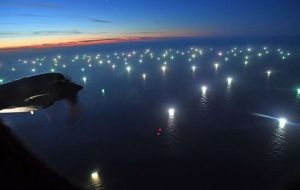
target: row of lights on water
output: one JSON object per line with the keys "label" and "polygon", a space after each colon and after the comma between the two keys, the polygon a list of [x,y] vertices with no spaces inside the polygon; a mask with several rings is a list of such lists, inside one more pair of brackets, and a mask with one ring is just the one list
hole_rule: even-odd
{"label": "row of lights on water", "polygon": [[[288,122],[286,118],[282,117],[281,117],[277,119],[278,123],[278,125],[280,128],[284,128]],[[174,117],[176,112],[175,108],[171,107],[169,108],[168,109],[168,114],[170,117]],[[202,90],[206,91],[205,87],[202,87]]]}

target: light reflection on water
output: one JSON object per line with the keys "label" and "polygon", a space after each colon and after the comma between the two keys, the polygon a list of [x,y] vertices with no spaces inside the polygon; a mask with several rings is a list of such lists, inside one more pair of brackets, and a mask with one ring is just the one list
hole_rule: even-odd
{"label": "light reflection on water", "polygon": [[100,190],[105,188],[102,185],[102,181],[101,177],[98,172],[93,172],[95,173],[92,173],[89,179],[89,183],[88,190]]}
{"label": "light reflection on water", "polygon": [[208,117],[207,109],[208,103],[207,92],[202,92],[201,95],[199,105],[199,110],[201,114],[202,117],[204,118]]}
{"label": "light reflection on water", "polygon": [[230,84],[226,86],[225,95],[225,104],[229,106],[231,105],[232,101],[232,87]]}
{"label": "light reflection on water", "polygon": [[277,127],[274,133],[271,144],[271,148],[270,152],[271,162],[274,163],[278,162],[282,160],[285,152],[287,150],[286,145],[286,128]]}
{"label": "light reflection on water", "polygon": [[300,105],[300,94],[297,94],[296,99],[297,106],[298,105]]}
{"label": "light reflection on water", "polygon": [[180,142],[179,143],[178,130],[176,124],[175,116],[173,115],[169,115],[166,129],[166,136],[167,154],[173,156],[178,154],[178,146]]}

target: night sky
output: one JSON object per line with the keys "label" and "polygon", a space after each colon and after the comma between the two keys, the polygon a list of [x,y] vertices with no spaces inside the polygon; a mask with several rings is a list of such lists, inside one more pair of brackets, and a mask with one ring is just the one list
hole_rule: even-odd
{"label": "night sky", "polygon": [[8,1],[0,0],[0,48],[44,44],[84,43],[91,42],[99,43],[126,40],[168,37],[274,37],[289,36],[287,37],[299,36],[300,32],[300,13],[299,9],[300,5],[299,1],[285,0],[262,0],[258,1],[248,0],[148,0],[83,0],[79,1],[61,0],[45,0],[37,1],[29,0],[25,1],[11,0]]}

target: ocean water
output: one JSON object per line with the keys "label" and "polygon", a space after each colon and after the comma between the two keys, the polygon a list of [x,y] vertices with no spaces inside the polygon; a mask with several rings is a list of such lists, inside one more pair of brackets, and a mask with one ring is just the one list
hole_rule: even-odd
{"label": "ocean water", "polygon": [[[78,95],[78,104],[74,107],[70,107],[63,100],[48,108],[34,113],[8,114],[1,115],[2,119],[32,152],[67,179],[86,189],[246,189],[285,189],[300,178],[300,94],[296,93],[300,85],[300,65],[299,48],[294,46],[234,44],[213,45],[197,43],[169,42],[140,42],[108,45],[38,50],[2,53],[0,63],[2,83],[22,77],[45,72],[61,72],[73,81],[84,86]],[[278,118],[285,117],[289,122],[280,128]],[[167,113],[170,108],[176,109],[173,117]],[[232,77],[232,83],[228,84],[228,77]],[[202,86],[208,88],[204,93]]]}

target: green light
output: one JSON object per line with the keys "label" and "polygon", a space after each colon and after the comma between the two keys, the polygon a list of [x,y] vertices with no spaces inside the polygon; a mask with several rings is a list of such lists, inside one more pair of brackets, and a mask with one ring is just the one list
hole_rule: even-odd
{"label": "green light", "polygon": [[53,68],[49,71],[54,72],[55,72],[55,68],[54,70]]}
{"label": "green light", "polygon": [[0,79],[0,83],[1,85],[4,81],[4,79]]}
{"label": "green light", "polygon": [[297,94],[300,95],[300,88],[297,89]]}

